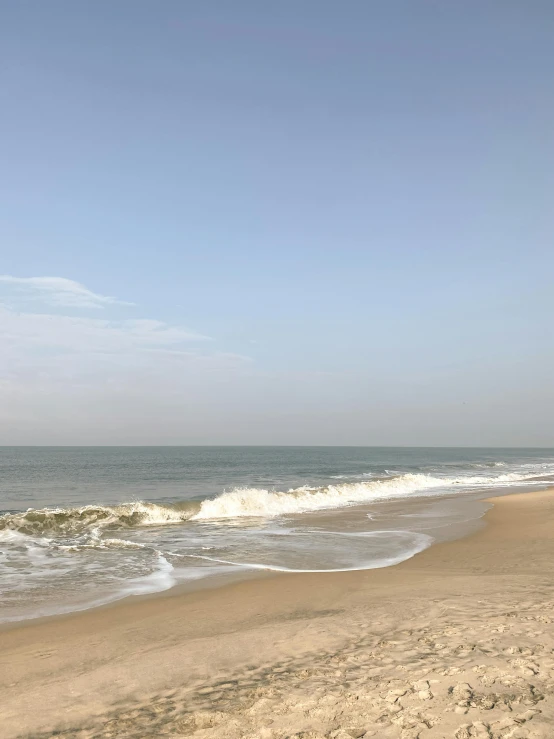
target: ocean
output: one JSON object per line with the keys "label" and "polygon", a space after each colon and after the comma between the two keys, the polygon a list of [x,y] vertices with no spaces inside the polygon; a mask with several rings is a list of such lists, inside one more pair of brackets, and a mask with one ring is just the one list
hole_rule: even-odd
{"label": "ocean", "polygon": [[178,584],[193,588],[268,572],[322,572],[356,570],[390,566],[409,558],[438,541],[458,537],[479,527],[490,495],[543,488],[554,482],[554,449],[537,449],[321,447],[0,447],[0,623],[85,609],[128,596],[162,591]]}

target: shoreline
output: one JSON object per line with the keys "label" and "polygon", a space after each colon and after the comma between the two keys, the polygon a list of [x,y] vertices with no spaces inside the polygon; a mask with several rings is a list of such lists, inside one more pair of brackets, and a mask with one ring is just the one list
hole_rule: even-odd
{"label": "shoreline", "polygon": [[[469,535],[484,525],[482,520],[489,507],[487,499],[464,491],[464,495],[456,496],[445,494],[379,501],[374,505],[401,506],[404,513],[432,501],[473,507],[472,514],[457,521],[440,525],[436,528],[432,527],[431,542],[422,548],[414,551],[399,561],[375,565],[333,569],[288,569],[276,566],[257,564],[231,565],[236,568],[234,572],[224,572],[213,574],[203,578],[181,579],[166,587],[139,592],[100,594],[96,600],[60,605],[59,609],[40,614],[13,616],[0,621],[0,633],[12,629],[27,625],[33,625],[69,617],[81,613],[135,603],[154,598],[187,594],[199,591],[216,589],[239,582],[265,578],[287,573],[295,576],[301,574],[330,574],[365,571],[390,567],[412,558],[424,550],[441,542],[455,540]],[[323,510],[322,514],[328,513],[332,525],[337,517],[348,515],[358,511],[363,518],[368,514],[363,506],[349,506],[344,508]],[[494,491],[497,496],[537,491],[537,487],[530,485],[526,488],[499,487]],[[410,530],[413,536],[418,535]]]}
{"label": "shoreline", "polygon": [[[79,727],[61,736],[127,736],[121,726],[114,735],[100,726],[106,717],[117,722],[116,702],[135,706],[152,704],[153,696],[181,690],[186,705],[181,722],[187,722],[195,705],[204,705],[200,699],[211,684],[249,674],[264,674],[274,665],[292,661],[309,666],[322,655],[337,655],[352,643],[353,635],[379,638],[404,624],[416,630],[433,619],[444,620],[450,611],[459,614],[469,602],[479,604],[477,611],[492,613],[521,598],[528,603],[554,597],[548,569],[554,553],[554,488],[541,491],[518,493],[488,499],[493,505],[484,515],[486,526],[458,540],[437,543],[402,563],[381,569],[336,573],[272,574],[186,593],[170,591],[122,600],[86,611],[4,624],[0,632],[2,706],[0,713],[5,738],[41,731]],[[198,728],[199,736],[246,736],[239,727],[234,735],[222,719],[217,726]],[[154,736],[151,725],[141,730],[138,710],[132,735]],[[427,727],[421,737],[447,736]],[[345,682],[336,675],[332,690],[342,690]],[[196,733],[185,729],[171,732],[178,737]]]}
{"label": "shoreline", "polygon": [[[211,575],[204,578],[178,581],[166,588],[148,591],[142,593],[114,594],[104,597],[100,596],[97,602],[87,602],[81,605],[70,605],[55,612],[21,617],[16,617],[0,622],[0,633],[21,627],[32,626],[68,618],[82,614],[130,605],[152,599],[189,595],[198,591],[218,589],[242,582],[268,578],[290,574],[293,578],[302,575],[326,575],[364,572],[395,567],[404,562],[441,543],[465,538],[480,530],[485,524],[484,519],[491,505],[492,497],[472,497],[467,499],[467,491],[457,499],[465,504],[481,505],[482,509],[478,514],[444,526],[448,527],[445,534],[438,536],[435,529],[432,543],[422,549],[411,554],[399,562],[374,567],[330,570],[290,570],[260,565],[244,565],[242,570]],[[488,489],[488,493],[494,492],[494,498],[538,492],[550,489],[551,483],[546,482],[539,488],[531,484],[526,487],[500,487],[496,489]],[[452,502],[453,495],[439,495],[434,498],[420,496],[384,502],[397,505],[401,503],[408,510],[424,501],[431,499]],[[356,505],[342,510],[350,512],[356,509]],[[336,515],[338,509],[329,509],[329,513]]]}

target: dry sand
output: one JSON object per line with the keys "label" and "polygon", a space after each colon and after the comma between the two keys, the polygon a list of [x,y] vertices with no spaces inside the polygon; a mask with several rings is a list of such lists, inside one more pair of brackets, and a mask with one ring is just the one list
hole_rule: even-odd
{"label": "dry sand", "polygon": [[172,593],[150,599],[126,601],[112,607],[5,629],[0,632],[0,737],[182,737],[239,739],[398,737],[405,739],[554,737],[554,490],[495,499],[484,529],[464,539],[437,545],[396,567],[363,572],[320,575],[280,575],[187,594]]}

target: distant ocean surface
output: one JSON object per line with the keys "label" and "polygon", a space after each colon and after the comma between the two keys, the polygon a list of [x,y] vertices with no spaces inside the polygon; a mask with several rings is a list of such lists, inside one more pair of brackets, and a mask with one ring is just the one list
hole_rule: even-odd
{"label": "distant ocean surface", "polygon": [[438,541],[458,536],[478,526],[491,490],[496,494],[546,487],[554,482],[554,449],[523,449],[308,447],[78,447],[56,448],[0,447],[0,623],[87,608],[129,595],[161,591],[179,583],[216,582],[258,571],[312,572],[341,571],[385,567],[403,561]]}

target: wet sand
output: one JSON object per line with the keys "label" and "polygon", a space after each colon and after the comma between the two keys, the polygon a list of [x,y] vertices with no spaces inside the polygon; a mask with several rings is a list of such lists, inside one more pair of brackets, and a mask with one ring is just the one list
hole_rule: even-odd
{"label": "wet sand", "polygon": [[278,739],[349,739],[353,737],[398,737],[405,739],[490,737],[494,739],[554,736],[554,499],[552,490],[495,498],[483,529],[461,540],[441,543],[392,568],[349,573],[277,575],[189,593],[174,591],[148,599],[122,601],[110,607],[4,628],[0,633],[0,737],[171,737]]}

